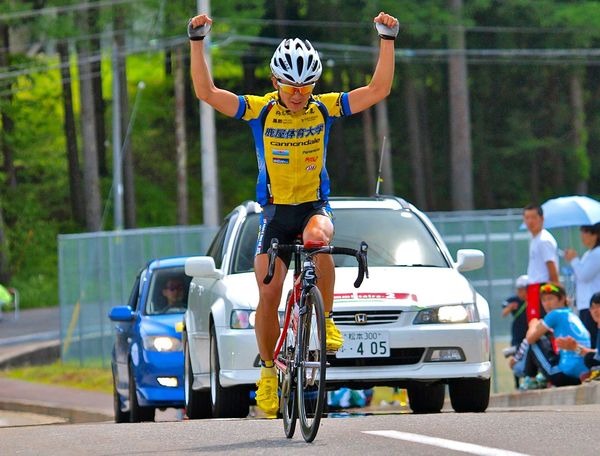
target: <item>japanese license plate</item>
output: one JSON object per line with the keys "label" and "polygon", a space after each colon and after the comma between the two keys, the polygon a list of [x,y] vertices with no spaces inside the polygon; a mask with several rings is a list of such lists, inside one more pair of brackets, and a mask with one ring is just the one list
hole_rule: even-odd
{"label": "japanese license plate", "polygon": [[344,338],[344,345],[336,354],[336,358],[359,358],[386,357],[390,357],[389,340],[389,335],[387,331],[371,331],[366,330],[362,331],[353,331],[343,332]]}

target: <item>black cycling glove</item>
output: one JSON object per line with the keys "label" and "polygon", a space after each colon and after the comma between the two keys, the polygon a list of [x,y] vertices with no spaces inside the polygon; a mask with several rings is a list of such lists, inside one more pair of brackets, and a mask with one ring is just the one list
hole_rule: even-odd
{"label": "black cycling glove", "polygon": [[399,30],[399,25],[398,21],[394,27],[388,27],[385,25],[378,22],[374,22],[375,29],[377,30],[378,34],[381,39],[390,40],[394,40],[398,34]]}
{"label": "black cycling glove", "polygon": [[195,41],[199,40],[203,40],[209,32],[211,28],[211,25],[207,23],[199,27],[193,27],[190,19],[188,23],[187,29],[187,33],[190,40]]}

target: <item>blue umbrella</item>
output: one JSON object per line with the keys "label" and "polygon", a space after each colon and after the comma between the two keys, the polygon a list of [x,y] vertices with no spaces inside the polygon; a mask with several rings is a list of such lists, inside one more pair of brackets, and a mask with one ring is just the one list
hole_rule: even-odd
{"label": "blue umbrella", "polygon": [[548,200],[541,206],[544,213],[544,228],[555,228],[588,225],[593,225],[600,222],[600,202],[586,196],[566,196]]}

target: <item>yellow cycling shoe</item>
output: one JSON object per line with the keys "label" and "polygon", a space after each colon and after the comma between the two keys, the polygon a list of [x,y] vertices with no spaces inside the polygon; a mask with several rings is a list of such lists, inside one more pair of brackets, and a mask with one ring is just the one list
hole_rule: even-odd
{"label": "yellow cycling shoe", "polygon": [[259,409],[261,409],[265,414],[267,418],[271,419],[276,418],[279,407],[278,388],[278,379],[276,375],[265,375],[264,368],[261,372],[261,377],[257,384],[258,388],[256,392],[256,403]]}
{"label": "yellow cycling shoe", "polygon": [[329,352],[335,352],[339,350],[343,346],[344,340],[343,336],[335,324],[332,318],[325,318],[326,326],[325,324],[326,334],[326,350]]}

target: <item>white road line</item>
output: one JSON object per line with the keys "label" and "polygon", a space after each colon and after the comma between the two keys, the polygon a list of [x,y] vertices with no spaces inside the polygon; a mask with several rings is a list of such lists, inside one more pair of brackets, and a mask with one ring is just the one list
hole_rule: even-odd
{"label": "white road line", "polygon": [[527,456],[526,454],[468,443],[423,435],[390,430],[382,430],[380,431],[363,431],[363,433],[380,436],[417,443],[439,447],[472,454],[482,456]]}

